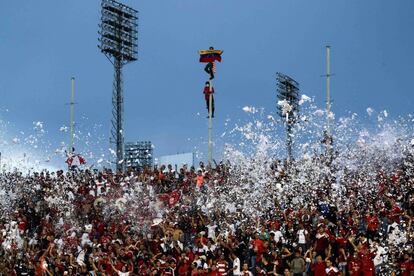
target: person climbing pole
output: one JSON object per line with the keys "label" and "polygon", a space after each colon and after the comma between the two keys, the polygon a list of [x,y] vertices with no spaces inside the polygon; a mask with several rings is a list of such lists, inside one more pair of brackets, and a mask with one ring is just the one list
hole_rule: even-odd
{"label": "person climbing pole", "polygon": [[[223,52],[222,50],[215,50],[212,46],[207,50],[199,50],[200,57],[199,61],[202,63],[207,63],[204,69],[205,72],[209,74],[209,80],[205,84],[203,92],[205,96],[206,105],[208,113],[207,118],[210,118],[210,110],[211,112],[211,117],[214,118],[214,113],[215,109],[214,102],[214,89],[211,81],[214,79],[216,70],[216,61],[221,62],[222,58],[221,56]],[[210,94],[211,96],[211,102],[210,99]]]}
{"label": "person climbing pole", "polygon": [[[209,61],[211,62],[208,62],[204,69],[210,76],[210,80],[214,79],[214,74],[215,69],[214,71],[215,67],[214,69],[215,66],[214,61]],[[214,50],[214,47],[209,47],[209,50],[212,51]]]}
{"label": "person climbing pole", "polygon": [[209,117],[210,103],[209,98],[211,93],[212,99],[212,118],[214,118],[214,113],[215,109],[214,104],[214,89],[211,85],[210,81],[207,81],[205,84],[205,86],[203,92],[205,96],[206,106],[208,114],[207,117],[208,119]]}
{"label": "person climbing pole", "polygon": [[221,62],[221,54],[224,52],[221,50],[215,50],[214,47],[209,47],[209,50],[203,50],[199,51],[200,55],[200,62],[207,63],[204,69],[206,73],[208,73],[210,77],[209,78],[210,80],[214,79],[215,69],[215,61],[217,61]]}

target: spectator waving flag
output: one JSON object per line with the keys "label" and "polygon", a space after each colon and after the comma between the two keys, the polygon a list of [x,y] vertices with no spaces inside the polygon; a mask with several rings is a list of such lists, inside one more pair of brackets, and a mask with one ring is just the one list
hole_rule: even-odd
{"label": "spectator waving flag", "polygon": [[69,156],[66,162],[70,168],[74,167],[75,165],[76,167],[78,166],[86,164],[86,160],[80,155],[79,154],[76,154]]}

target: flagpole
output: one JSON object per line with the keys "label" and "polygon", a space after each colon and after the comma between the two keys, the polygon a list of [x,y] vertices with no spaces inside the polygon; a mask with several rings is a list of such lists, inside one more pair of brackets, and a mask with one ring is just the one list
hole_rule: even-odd
{"label": "flagpole", "polygon": [[333,148],[332,125],[331,106],[330,79],[331,75],[330,64],[330,46],[327,45],[326,48],[326,114],[327,118],[326,127],[326,138],[325,136],[326,144],[326,152],[329,162],[332,162],[333,154]]}
{"label": "flagpole", "polygon": [[214,78],[215,66],[215,61],[221,61],[221,54],[224,52],[221,50],[215,50],[214,47],[209,47],[209,50],[199,50],[200,58],[200,62],[208,63],[204,69],[209,75],[209,83],[210,91],[208,99],[208,128],[208,162],[211,167],[213,161],[212,156],[213,147],[212,134],[213,124],[212,120],[214,111],[213,110],[213,100],[214,102],[213,93],[213,88],[212,79]]}
{"label": "flagpole", "polygon": [[75,78],[73,77],[71,78],[72,88],[71,96],[70,109],[70,146],[69,153],[73,153],[74,139],[74,92]]}
{"label": "flagpole", "polygon": [[213,85],[211,80],[210,79],[210,84],[209,103],[209,110],[208,133],[208,163],[211,167],[212,161],[212,130],[213,126],[212,117],[212,102],[213,97],[212,92],[213,94]]}
{"label": "flagpole", "polygon": [[327,133],[327,137],[331,138],[330,137],[331,133],[330,126],[331,128],[330,120],[331,114],[330,116],[331,111],[331,107],[330,90],[330,46],[326,46],[326,99],[327,119],[327,130],[326,128]]}

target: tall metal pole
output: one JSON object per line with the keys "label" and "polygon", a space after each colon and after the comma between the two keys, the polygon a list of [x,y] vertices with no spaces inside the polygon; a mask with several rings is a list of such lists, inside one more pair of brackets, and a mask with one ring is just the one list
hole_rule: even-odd
{"label": "tall metal pole", "polygon": [[292,126],[288,121],[287,123],[287,128],[286,132],[287,138],[287,158],[290,163],[293,159],[292,150]]}
{"label": "tall metal pole", "polygon": [[112,133],[113,139],[116,145],[116,165],[117,171],[123,171],[124,166],[123,162],[124,156],[124,150],[123,145],[124,145],[123,122],[123,100],[122,77],[122,61],[120,57],[116,57],[114,61],[115,76],[114,77],[113,103],[113,121],[112,119],[113,128]]}
{"label": "tall metal pole", "polygon": [[[122,51],[122,43],[118,41],[117,45],[117,49],[118,53],[115,57],[114,62],[114,67],[115,71],[114,82],[113,105],[115,110],[113,121],[115,121],[114,129],[116,133],[113,133],[116,145],[116,160],[117,164],[116,165],[117,171],[124,171],[124,145],[123,122],[123,100],[122,77],[122,62],[123,62],[121,53]],[[117,27],[116,32],[116,36],[121,36],[121,29]],[[120,14],[118,17],[118,22],[121,26],[122,22],[122,18]]]}
{"label": "tall metal pole", "polygon": [[209,112],[208,131],[208,162],[211,166],[212,162],[212,130],[213,126],[212,119],[212,110],[213,94],[212,96],[213,89],[213,85],[211,79],[210,81],[210,85],[209,104]]}
{"label": "tall metal pole", "polygon": [[71,94],[70,109],[70,144],[69,153],[73,153],[74,141],[74,94],[75,78],[73,77],[71,78],[72,88]]}
{"label": "tall metal pole", "polygon": [[330,46],[326,46],[326,98],[326,102],[327,122],[327,126],[326,131],[328,139],[330,139],[331,135],[331,131],[330,126],[331,128],[331,121],[330,123],[331,117],[331,108],[330,89]]}
{"label": "tall metal pole", "polygon": [[[289,162],[291,162],[293,158],[292,155],[292,123],[293,118],[291,116],[295,116],[293,115],[295,114],[289,114],[288,112],[287,116],[288,116],[286,122],[287,126],[286,130],[287,138],[287,158]],[[292,90],[291,86],[288,84],[287,83],[286,87],[288,94],[291,94],[291,90]],[[291,102],[291,101],[288,97],[289,102]]]}

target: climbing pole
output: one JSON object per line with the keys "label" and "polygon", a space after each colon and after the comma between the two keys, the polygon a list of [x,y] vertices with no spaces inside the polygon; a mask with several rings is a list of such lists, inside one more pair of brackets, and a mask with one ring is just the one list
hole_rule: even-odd
{"label": "climbing pole", "polygon": [[216,61],[221,62],[221,54],[224,52],[221,50],[216,50],[212,47],[210,47],[209,50],[199,50],[200,58],[199,62],[206,63],[204,70],[209,76],[209,78],[204,89],[205,98],[208,111],[208,161],[211,166],[212,162],[212,155],[213,145],[212,136],[213,128],[214,108],[214,100],[213,95],[214,91],[213,84],[212,80],[214,79],[216,71]]}

